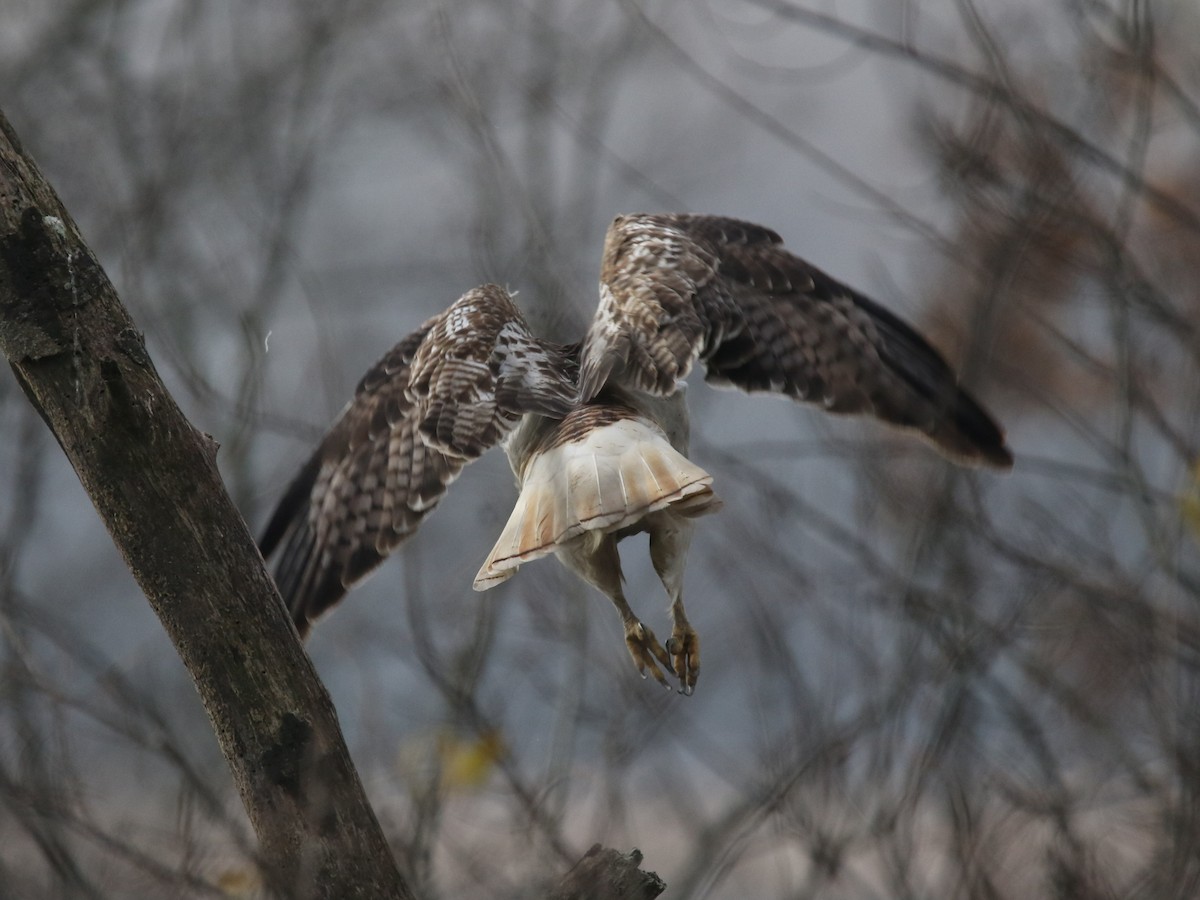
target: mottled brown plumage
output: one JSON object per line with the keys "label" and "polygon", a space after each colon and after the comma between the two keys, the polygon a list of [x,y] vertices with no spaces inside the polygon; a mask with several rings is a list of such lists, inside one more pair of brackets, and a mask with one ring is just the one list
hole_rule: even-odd
{"label": "mottled brown plumage", "polygon": [[[694,517],[718,509],[710,475],[687,459],[688,425],[682,380],[699,360],[710,384],[778,394],[837,413],[864,413],[921,434],[956,462],[1007,468],[1013,462],[1002,433],[985,411],[963,390],[942,357],[911,328],[887,311],[788,252],[774,231],[737,220],[687,215],[620,216],[608,231],[602,260],[599,308],[582,344],[561,347],[534,337],[507,292],[490,284],[472,290],[397,345],[364,377],[353,399],[286,492],[259,542],[265,557],[279,550],[275,579],[301,633],[415,530],[465,464],[502,442],[521,488],[513,513],[475,581],[481,591],[512,577],[522,564],[550,553],[610,598],[621,616],[628,648],[638,668],[665,683],[664,670],[673,671],[689,693],[699,672],[699,640],[684,614],[681,580]],[[651,559],[671,599],[672,635],[664,648],[633,613],[623,594],[617,541],[636,531],[649,532]]]}

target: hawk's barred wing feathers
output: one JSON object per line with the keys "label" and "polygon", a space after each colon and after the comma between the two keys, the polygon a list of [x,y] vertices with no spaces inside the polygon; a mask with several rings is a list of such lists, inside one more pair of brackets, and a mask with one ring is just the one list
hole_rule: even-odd
{"label": "hawk's barred wing feathers", "polygon": [[1000,429],[974,400],[959,388],[953,370],[919,334],[891,313],[788,252],[774,231],[734,219],[680,215],[619,216],[606,236],[601,276],[601,302],[584,344],[580,380],[583,399],[593,398],[611,380],[635,390],[666,396],[699,358],[710,384],[777,393],[839,413],[865,413],[923,434],[945,453],[961,462],[1007,467],[1013,462]]}
{"label": "hawk's barred wing feathers", "polygon": [[287,490],[259,541],[264,557],[281,548],[275,571],[276,583],[301,633],[418,528],[465,465],[499,442],[527,411],[563,417],[575,403],[574,367],[560,347],[535,340],[517,309],[503,289],[490,285],[476,288],[400,342],[362,378],[355,395]]}

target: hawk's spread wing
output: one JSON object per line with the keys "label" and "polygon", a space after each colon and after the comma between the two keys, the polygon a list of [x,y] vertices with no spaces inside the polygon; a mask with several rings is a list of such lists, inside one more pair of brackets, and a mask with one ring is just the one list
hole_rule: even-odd
{"label": "hawk's spread wing", "polygon": [[259,542],[264,557],[281,548],[274,579],[302,635],[319,614],[330,607],[414,532],[464,466],[498,442],[528,412],[564,417],[576,401],[574,362],[563,348],[534,339],[515,305],[503,289],[488,285],[472,290],[395,346],[362,379],[353,398],[286,492]]}
{"label": "hawk's spread wing", "polygon": [[659,395],[671,394],[698,358],[705,364],[707,381],[751,391],[771,391],[839,413],[870,413],[889,423],[923,432],[941,451],[963,462],[1009,467],[1013,461],[1000,430],[984,410],[958,386],[956,376],[940,355],[913,329],[887,311],[788,252],[775,232],[746,222],[718,217],[678,215],[635,215],[618,217],[607,232],[601,274],[601,302],[584,343],[580,380],[583,400],[594,398],[610,381],[631,389]]}

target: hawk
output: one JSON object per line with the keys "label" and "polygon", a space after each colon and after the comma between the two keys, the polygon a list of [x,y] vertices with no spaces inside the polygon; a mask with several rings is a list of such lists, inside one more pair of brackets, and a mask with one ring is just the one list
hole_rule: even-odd
{"label": "hawk", "polygon": [[[719,508],[710,474],[687,458],[689,429],[684,380],[698,360],[710,385],[776,394],[841,414],[863,413],[923,436],[956,463],[1008,469],[1014,460],[994,419],[959,384],[949,365],[916,331],[885,309],[787,251],[775,231],[729,218],[686,215],[626,215],[614,220],[604,242],[598,310],[582,342],[561,346],[535,337],[508,292],[492,284],[475,288],[402,340],[366,373],[345,409],[286,491],[260,539],[264,558],[278,553],[273,575],[300,634],[414,533],[464,467],[497,444],[504,446],[520,491],[512,513],[473,584],[484,591],[514,576],[522,564],[550,554],[610,599],[621,617],[627,647],[638,670],[665,684],[667,671],[691,694],[700,672],[700,642],[683,609],[683,574],[694,518]],[[664,646],[636,616],[623,593],[618,541],[637,532],[648,532],[650,559],[670,599],[671,634]]]}

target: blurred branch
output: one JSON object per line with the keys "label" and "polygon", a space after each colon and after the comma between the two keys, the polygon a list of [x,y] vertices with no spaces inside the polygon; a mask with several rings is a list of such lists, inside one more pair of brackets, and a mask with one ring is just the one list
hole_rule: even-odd
{"label": "blurred branch", "polygon": [[[780,0],[750,0],[751,4],[772,12],[782,19],[801,23],[821,30],[885,57],[900,58],[987,101],[1002,103],[1020,119],[1024,119],[1037,128],[1041,135],[1053,139],[1085,160],[1118,177],[1128,189],[1136,191],[1188,229],[1200,231],[1200,212],[1182,203],[1167,190],[1148,182],[1141,172],[1116,158],[1102,147],[1090,141],[1076,128],[1035,105],[1030,96],[1002,81],[979,75],[959,64],[939,57],[908,44],[854,25],[836,16],[814,11]],[[986,27],[973,20],[970,26],[977,36]],[[996,53],[993,45],[989,58],[995,63]]]}
{"label": "blurred branch", "polygon": [[652,31],[678,65],[707,90],[747,120],[778,139],[828,174],[852,188],[931,243],[949,254],[953,249],[953,243],[933,225],[866,180],[831,154],[824,151],[783,122],[755,104],[728,83],[709,71],[680,44],[648,18],[636,0],[622,0],[629,14],[633,16],[648,30]]}

